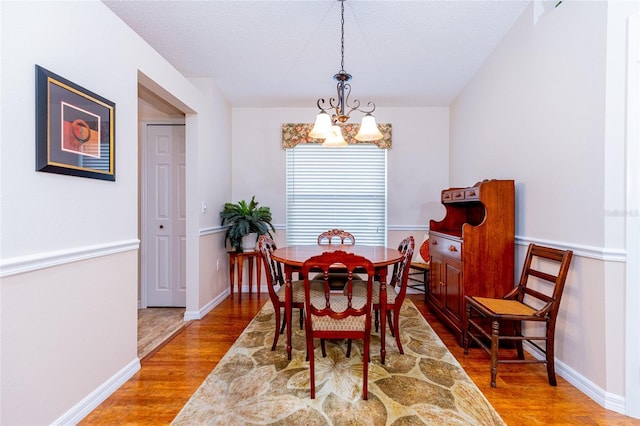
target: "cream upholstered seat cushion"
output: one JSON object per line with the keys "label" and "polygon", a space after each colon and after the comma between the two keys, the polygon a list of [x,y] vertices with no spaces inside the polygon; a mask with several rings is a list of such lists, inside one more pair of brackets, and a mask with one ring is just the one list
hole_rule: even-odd
{"label": "cream upholstered seat cushion", "polygon": [[[292,281],[293,294],[292,297],[292,303],[298,303],[303,304],[305,299],[304,286],[304,281]],[[317,293],[324,295],[324,285],[322,281],[315,281],[310,281],[311,290],[312,294]],[[279,300],[283,303],[285,302],[285,287],[283,284],[276,292]]]}
{"label": "cream upholstered seat cushion", "polygon": [[[320,316],[312,315],[312,326],[314,330],[325,331],[331,331],[335,330],[344,331],[364,331],[365,327],[366,315],[352,316],[342,319],[334,319],[327,316]],[[332,294],[330,298],[331,306],[332,310],[336,312],[344,312],[348,306],[348,298],[340,294]],[[326,302],[324,293],[316,293],[311,296],[311,304],[315,307],[321,309],[326,306]],[[354,296],[352,299],[352,307],[358,309],[363,308],[366,304],[366,297],[358,297]]]}
{"label": "cream upholstered seat cushion", "polygon": [[[360,297],[366,297],[366,290],[367,283],[363,281],[361,282],[355,282],[354,280],[352,295]],[[372,287],[372,304],[379,304],[380,298],[380,284],[378,281],[374,281]],[[391,304],[395,303],[396,298],[397,294],[394,288],[387,284],[387,304]],[[344,292],[347,292],[346,287]]]}

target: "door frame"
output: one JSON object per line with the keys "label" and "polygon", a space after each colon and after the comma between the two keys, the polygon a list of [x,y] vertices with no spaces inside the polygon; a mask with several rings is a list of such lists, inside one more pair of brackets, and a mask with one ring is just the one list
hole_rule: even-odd
{"label": "door frame", "polygon": [[[147,220],[148,208],[147,176],[148,164],[148,157],[146,152],[147,144],[147,127],[150,125],[184,125],[186,131],[186,118],[183,119],[142,120],[139,124],[140,139],[139,148],[140,161],[139,166],[139,216],[138,214],[140,247],[139,254],[139,278],[138,285],[139,295],[138,308],[146,309],[148,305],[147,272],[148,245],[145,241],[148,229],[148,224]],[[185,290],[188,292],[188,285]]]}

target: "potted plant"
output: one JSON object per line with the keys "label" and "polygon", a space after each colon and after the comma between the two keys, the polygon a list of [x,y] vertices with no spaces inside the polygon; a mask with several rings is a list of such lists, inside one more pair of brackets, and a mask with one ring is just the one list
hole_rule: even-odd
{"label": "potted plant", "polygon": [[[224,208],[220,213],[222,220],[222,225],[228,225],[229,227],[226,232],[225,237],[236,251],[241,252],[248,250],[254,250],[259,235],[267,234],[272,237],[271,231],[276,231],[272,224],[272,216],[269,207],[258,207],[259,203],[255,201],[254,195],[248,204],[244,199],[236,203],[225,203]],[[251,242],[243,247],[243,239],[251,234],[254,234]]]}

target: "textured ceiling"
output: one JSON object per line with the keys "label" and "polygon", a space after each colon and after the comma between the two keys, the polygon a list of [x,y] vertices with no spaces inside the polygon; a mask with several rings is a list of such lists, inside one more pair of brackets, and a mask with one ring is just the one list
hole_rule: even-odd
{"label": "textured ceiling", "polygon": [[[238,107],[313,107],[317,98],[335,96],[334,74],[340,70],[340,2],[336,0],[307,1],[243,0],[183,1],[103,0],[105,4],[186,77],[211,77],[232,105]],[[345,70],[353,75],[351,97],[362,102],[374,101],[378,107],[448,106],[467,83],[530,3],[524,0],[474,0],[386,1],[346,0],[345,5]]]}

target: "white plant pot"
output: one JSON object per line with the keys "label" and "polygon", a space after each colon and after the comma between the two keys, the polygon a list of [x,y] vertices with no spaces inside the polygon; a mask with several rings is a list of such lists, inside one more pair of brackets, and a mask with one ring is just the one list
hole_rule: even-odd
{"label": "white plant pot", "polygon": [[258,234],[256,233],[252,233],[247,235],[242,238],[242,245],[243,251],[252,251],[256,250]]}

